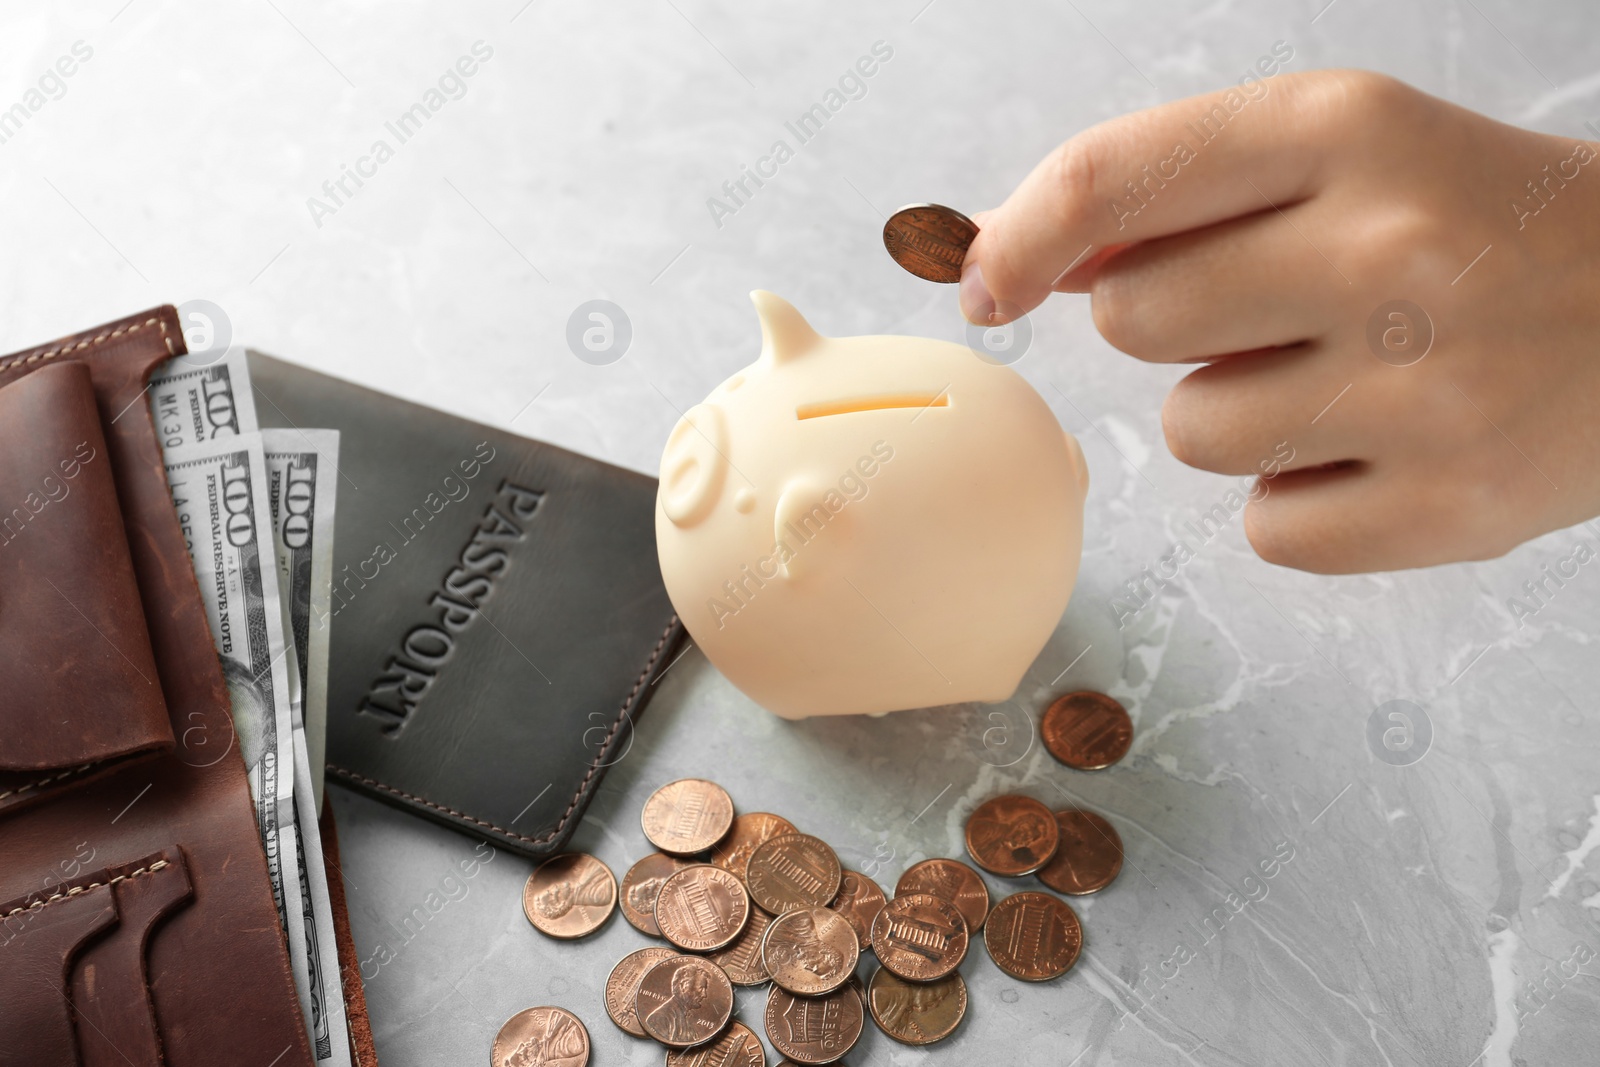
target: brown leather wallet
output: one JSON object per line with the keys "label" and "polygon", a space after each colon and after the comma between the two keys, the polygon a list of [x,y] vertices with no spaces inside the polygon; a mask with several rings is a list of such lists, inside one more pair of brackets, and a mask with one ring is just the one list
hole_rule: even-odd
{"label": "brown leather wallet", "polygon": [[210,1065],[219,1063],[309,1067],[312,1061],[215,649],[166,480],[144,389],[154,365],[185,350],[176,311],[163,307],[0,360],[0,649],[0,954],[0,1065]]}

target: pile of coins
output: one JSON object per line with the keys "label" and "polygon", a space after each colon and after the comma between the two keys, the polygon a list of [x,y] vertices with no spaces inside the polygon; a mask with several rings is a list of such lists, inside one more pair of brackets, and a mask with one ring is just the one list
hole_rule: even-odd
{"label": "pile of coins", "polygon": [[[833,848],[774,813],[738,813],[724,788],[703,779],[682,779],[660,787],[645,803],[640,823],[657,851],[633,864],[619,886],[604,862],[583,853],[560,854],[535,869],[523,889],[524,915],[543,934],[568,940],[598,931],[617,907],[636,930],[671,944],[641,948],[618,961],[606,982],[605,1009],[623,1032],[663,1044],[668,1066],[765,1067],[765,1050],[753,1030],[733,1017],[735,987],[770,985],[762,1024],[768,1040],[789,1064],[833,1064],[856,1044],[869,1017],[889,1037],[910,1045],[930,1045],[952,1034],[967,1012],[968,992],[958,968],[978,937],[1000,971],[1034,983],[1058,977],[1074,966],[1082,945],[1082,930],[1073,908],[1053,894],[1024,889],[991,905],[987,885],[975,869],[956,859],[931,857],[907,868],[889,899],[871,878],[843,868]],[[1043,885],[1064,894],[1090,894],[1112,883],[1123,863],[1118,832],[1100,815],[1077,808],[1056,812],[1030,797],[1005,794],[980,804],[967,821],[964,843],[974,864],[1002,878],[1036,876]],[[1097,693],[1072,693],[1054,702],[1040,727],[1048,751],[1070,767],[1099,770],[1121,759],[1132,740],[1131,720],[1116,701]],[[494,1067],[587,1062],[590,1038],[580,1019],[560,1007],[536,1007],[513,1016],[497,1036],[491,1057]],[[865,984],[856,975],[859,960],[870,951],[880,965]]]}

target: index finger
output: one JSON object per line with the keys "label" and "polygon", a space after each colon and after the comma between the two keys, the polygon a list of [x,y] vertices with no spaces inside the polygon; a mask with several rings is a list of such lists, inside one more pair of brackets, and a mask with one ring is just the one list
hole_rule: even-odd
{"label": "index finger", "polygon": [[1043,159],[999,208],[986,213],[983,226],[966,254],[961,287],[961,309],[973,323],[1000,324],[1038,305],[1061,277],[1107,247],[1173,234],[1308,198],[1324,177],[1332,155],[1327,130],[1330,118],[1339,115],[1352,80],[1375,77],[1355,72],[1330,71],[1278,76],[1174,102],[1106,121],[1071,138]]}

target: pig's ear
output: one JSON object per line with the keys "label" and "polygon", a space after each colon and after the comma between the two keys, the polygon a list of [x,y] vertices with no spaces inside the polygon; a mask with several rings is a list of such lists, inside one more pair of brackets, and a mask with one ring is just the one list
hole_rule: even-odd
{"label": "pig's ear", "polygon": [[807,541],[820,533],[819,518],[825,524],[831,517],[821,502],[825,493],[807,479],[797,478],[790,481],[784,486],[774,510],[774,538],[778,549],[779,573],[785,580],[794,581],[805,573]]}
{"label": "pig's ear", "polygon": [[763,339],[762,360],[777,365],[799,358],[819,342],[821,338],[793,306],[771,292],[756,289],[751,294],[761,325]]}

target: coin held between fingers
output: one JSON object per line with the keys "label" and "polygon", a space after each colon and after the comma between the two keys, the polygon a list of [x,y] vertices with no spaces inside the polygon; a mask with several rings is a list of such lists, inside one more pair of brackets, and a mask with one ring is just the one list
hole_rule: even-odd
{"label": "coin held between fingers", "polygon": [[912,204],[897,210],[886,222],[883,231],[884,245],[890,256],[903,268],[917,277],[944,284],[953,284],[960,281],[966,253],[979,231],[975,223],[962,213],[938,204]]}

